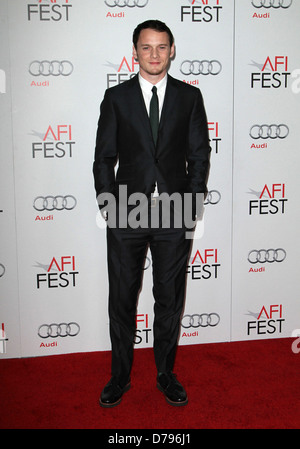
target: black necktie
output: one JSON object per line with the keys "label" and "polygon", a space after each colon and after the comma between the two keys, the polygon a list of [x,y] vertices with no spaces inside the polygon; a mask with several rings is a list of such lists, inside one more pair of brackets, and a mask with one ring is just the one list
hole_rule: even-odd
{"label": "black necktie", "polygon": [[159,105],[156,86],[153,86],[152,90],[153,94],[150,103],[150,110],[149,114],[152,131],[153,138],[156,145],[158,132],[159,122]]}

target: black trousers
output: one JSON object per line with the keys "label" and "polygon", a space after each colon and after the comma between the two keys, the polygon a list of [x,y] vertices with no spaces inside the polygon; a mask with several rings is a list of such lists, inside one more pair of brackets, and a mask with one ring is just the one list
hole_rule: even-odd
{"label": "black trousers", "polygon": [[153,343],[155,361],[158,373],[172,371],[175,359],[178,338],[180,327],[180,320],[184,304],[186,284],[186,268],[191,245],[191,239],[186,237],[186,229],[183,225],[181,228],[136,228],[107,228],[108,273],[109,277],[109,306],[110,334],[112,349],[112,359],[111,374],[118,379],[121,386],[126,385],[129,379],[133,360],[134,343],[136,328],[136,312],[137,302],[142,280],[145,257],[149,246],[152,258],[153,289],[154,303]]}

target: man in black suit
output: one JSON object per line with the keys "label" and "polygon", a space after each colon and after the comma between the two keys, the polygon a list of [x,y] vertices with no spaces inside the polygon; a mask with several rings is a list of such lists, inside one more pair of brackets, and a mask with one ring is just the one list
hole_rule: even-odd
{"label": "man in black suit", "polygon": [[[186,266],[192,241],[186,235],[187,228],[183,219],[180,226],[174,223],[176,211],[170,206],[171,219],[168,227],[162,222],[159,198],[166,195],[178,194],[182,200],[187,193],[191,195],[194,215],[198,194],[205,194],[210,152],[206,115],[200,90],[173,78],[167,72],[175,52],[173,35],[165,24],[156,20],[149,20],[137,26],[133,34],[133,54],[140,67],[139,74],[127,81],[106,91],[101,107],[96,140],[95,158],[93,170],[99,207],[103,211],[107,205],[103,198],[115,198],[119,213],[117,220],[108,221],[107,236],[110,334],[112,349],[111,379],[102,391],[99,404],[104,407],[112,407],[120,403],[123,393],[129,389],[136,324],[136,305],[141,283],[146,250],[150,246],[153,268],[154,321],[153,326],[155,363],[157,368],[157,386],[171,405],[185,405],[188,401],[187,394],[173,372],[181,316],[183,308],[186,282]],[[143,219],[148,218],[155,212],[159,217],[157,226],[151,226],[151,221],[140,221],[141,225],[124,224],[124,216],[120,218],[120,213],[128,217],[132,211],[132,203],[125,204],[130,196],[137,194],[146,199],[146,209],[140,209]],[[116,176],[114,168],[117,160],[119,165]],[[178,213],[182,218],[182,208]],[[108,207],[108,220],[111,212]]]}

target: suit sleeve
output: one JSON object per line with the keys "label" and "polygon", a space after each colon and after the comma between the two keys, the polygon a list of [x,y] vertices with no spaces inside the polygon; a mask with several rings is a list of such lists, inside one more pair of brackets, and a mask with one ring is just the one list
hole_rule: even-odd
{"label": "suit sleeve", "polygon": [[207,181],[211,148],[210,149],[209,139],[207,119],[202,97],[200,90],[198,88],[192,111],[189,124],[189,144],[187,152],[187,168],[189,180],[189,185],[191,193],[207,193]]}
{"label": "suit sleeve", "polygon": [[[93,166],[94,183],[97,197],[102,193],[110,193],[114,194],[115,186],[115,176],[114,167],[118,158],[117,145],[117,120],[112,99],[108,89],[105,93],[103,100],[100,107],[100,114],[97,131],[96,138],[95,154]],[[100,209],[103,205],[99,204]]]}

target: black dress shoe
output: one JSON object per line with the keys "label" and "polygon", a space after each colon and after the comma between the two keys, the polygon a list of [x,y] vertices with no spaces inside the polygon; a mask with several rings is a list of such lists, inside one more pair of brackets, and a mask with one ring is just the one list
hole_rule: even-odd
{"label": "black dress shoe", "polygon": [[183,387],[176,378],[175,374],[171,372],[172,373],[162,373],[158,374],[157,379],[157,387],[165,396],[166,400],[170,405],[177,406],[182,406],[187,404],[188,400],[187,395]]}
{"label": "black dress shoe", "polygon": [[101,406],[104,407],[108,407],[106,408],[117,406],[121,401],[123,394],[130,389],[130,380],[123,388],[119,385],[117,380],[112,377],[103,390],[99,401]]}

